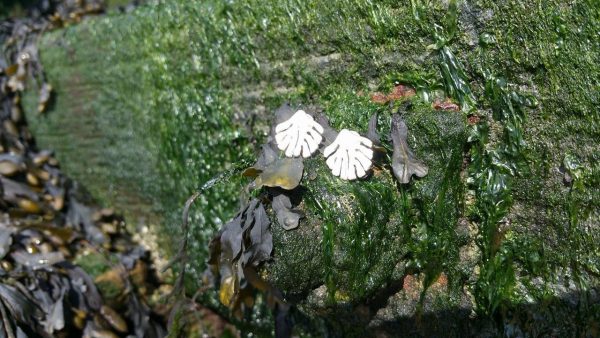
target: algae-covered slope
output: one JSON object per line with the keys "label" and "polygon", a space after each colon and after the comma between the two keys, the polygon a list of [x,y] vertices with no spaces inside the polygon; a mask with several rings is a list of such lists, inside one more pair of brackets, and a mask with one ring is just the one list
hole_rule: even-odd
{"label": "algae-covered slope", "polygon": [[[379,112],[382,135],[388,135],[390,117],[402,103],[379,104],[369,96],[373,91],[389,92],[396,82],[416,89],[418,95],[410,98],[414,107],[403,114],[409,128],[409,144],[429,167],[429,175],[408,185],[398,185],[385,167],[375,171],[369,180],[346,183],[330,175],[320,159],[307,161],[301,207],[307,215],[296,231],[285,231],[274,223],[275,254],[264,274],[307,314],[328,317],[333,328],[354,331],[359,327],[370,332],[451,333],[527,329],[539,332],[593,334],[600,274],[599,166],[600,10],[595,1],[546,1],[543,6],[529,1],[318,1],[176,1],[140,8],[133,13],[106,17],[48,34],[40,42],[41,57],[57,95],[54,108],[44,116],[27,115],[39,144],[55,149],[67,172],[87,185],[96,196],[138,215],[157,215],[174,242],[181,206],[190,193],[219,172],[251,163],[269,128],[272,112],[284,101],[316,105],[324,110],[334,128],[349,128],[365,133],[371,113]],[[195,209],[191,236],[194,273],[199,276],[204,268],[208,240],[217,227],[236,212],[244,182],[236,175],[209,190]],[[460,105],[462,111],[439,111],[430,102],[447,96]],[[26,104],[35,108],[35,96],[29,95]],[[502,318],[498,327],[485,318]],[[428,324],[443,317],[460,319]]]}

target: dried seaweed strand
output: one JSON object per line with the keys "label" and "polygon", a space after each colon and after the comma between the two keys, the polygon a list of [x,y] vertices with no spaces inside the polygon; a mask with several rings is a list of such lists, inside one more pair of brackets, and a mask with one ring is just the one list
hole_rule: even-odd
{"label": "dried seaweed strand", "polygon": [[175,257],[169,261],[169,262],[162,270],[163,274],[167,270],[173,267],[176,262],[180,262],[181,266],[181,270],[174,284],[174,288],[172,294],[181,294],[183,290],[183,286],[184,278],[186,272],[187,260],[188,256],[187,255],[188,231],[189,225],[188,227],[189,210],[194,201],[201,195],[201,191],[196,191],[193,195],[189,197],[185,204],[182,214],[182,221],[183,241]]}
{"label": "dried seaweed strand", "polygon": [[202,192],[212,187],[227,177],[230,177],[235,172],[241,170],[237,166],[236,168],[223,172],[209,180],[201,186],[201,188],[189,197],[184,205],[184,208],[182,212],[182,227],[183,240],[175,257],[173,257],[161,271],[163,273],[170,269],[172,269],[175,263],[179,262],[181,265],[181,270],[174,284],[173,290],[167,298],[173,295],[178,295],[182,294],[184,290],[183,286],[187,263],[188,256],[187,251],[189,227],[189,210],[196,199],[201,196]]}

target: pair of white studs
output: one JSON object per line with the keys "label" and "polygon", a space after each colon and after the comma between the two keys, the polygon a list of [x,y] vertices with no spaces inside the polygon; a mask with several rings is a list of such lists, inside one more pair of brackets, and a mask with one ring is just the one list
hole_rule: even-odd
{"label": "pair of white studs", "polygon": [[[367,138],[360,136],[357,132],[346,129],[342,129],[333,142],[324,148],[323,153],[327,159],[326,163],[334,175],[346,180],[352,180],[365,177],[372,164],[373,154],[372,141]],[[323,139],[324,127],[315,121],[313,117],[302,110],[299,110],[287,120],[277,125],[275,129],[275,140],[279,149],[284,152],[287,157],[296,157],[300,156],[307,158],[316,152]]]}

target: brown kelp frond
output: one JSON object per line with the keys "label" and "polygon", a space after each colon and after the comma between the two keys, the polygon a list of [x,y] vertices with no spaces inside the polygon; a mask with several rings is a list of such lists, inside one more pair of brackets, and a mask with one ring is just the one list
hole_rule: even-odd
{"label": "brown kelp frond", "polygon": [[419,177],[424,177],[428,172],[427,166],[419,160],[418,160],[410,149],[407,142],[408,130],[406,124],[398,114],[393,114],[392,119],[391,136],[393,144],[392,166],[393,172],[395,176],[401,184],[408,184],[412,175]]}

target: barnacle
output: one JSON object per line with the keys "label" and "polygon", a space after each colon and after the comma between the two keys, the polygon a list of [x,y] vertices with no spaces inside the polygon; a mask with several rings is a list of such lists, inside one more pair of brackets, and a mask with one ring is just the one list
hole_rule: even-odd
{"label": "barnacle", "polygon": [[338,176],[343,179],[352,180],[366,176],[367,172],[371,167],[373,155],[372,145],[372,141],[364,137],[360,136],[357,132],[344,129],[339,133],[334,142],[324,149],[324,155],[327,159],[326,163],[332,171],[333,175]]}
{"label": "barnacle", "polygon": [[287,120],[277,125],[275,129],[275,140],[279,149],[285,152],[286,157],[296,157],[301,156],[308,159],[318,148],[322,140],[323,127],[314,120],[312,116],[308,114],[303,110],[299,110]]}

